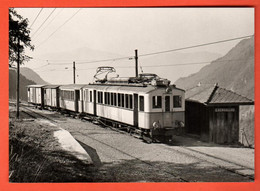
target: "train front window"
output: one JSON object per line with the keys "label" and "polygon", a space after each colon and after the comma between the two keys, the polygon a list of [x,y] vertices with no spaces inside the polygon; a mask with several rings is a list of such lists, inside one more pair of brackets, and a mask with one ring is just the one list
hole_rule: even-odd
{"label": "train front window", "polygon": [[144,111],[144,96],[139,96],[139,111]]}
{"label": "train front window", "polygon": [[152,100],[153,106],[153,108],[162,108],[162,96],[153,96]]}
{"label": "train front window", "polygon": [[178,108],[182,107],[182,97],[179,95],[175,96],[173,96],[173,106],[174,108]]}
{"label": "train front window", "polygon": [[168,112],[170,111],[170,96],[165,96],[165,111]]}

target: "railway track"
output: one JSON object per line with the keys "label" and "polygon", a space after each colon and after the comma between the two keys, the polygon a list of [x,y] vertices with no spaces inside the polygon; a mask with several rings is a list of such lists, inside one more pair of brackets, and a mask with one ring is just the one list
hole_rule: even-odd
{"label": "railway track", "polygon": [[[186,156],[191,157],[197,158],[198,160],[207,162],[217,166],[220,168],[244,177],[248,177],[250,180],[254,180],[254,176],[248,175],[241,173],[236,170],[237,168],[244,169],[254,170],[253,168],[247,167],[237,163],[230,161],[224,159],[219,157],[213,156],[191,148],[183,147],[173,148],[169,145],[162,144],[158,144],[157,146],[167,150],[177,152]],[[133,159],[140,161],[140,162],[150,166],[159,170],[162,170],[157,167],[151,163],[143,160],[126,152],[106,143],[100,140],[94,138],[85,133],[84,133],[77,131],[72,131],[71,134],[75,136],[81,135],[82,136],[88,137],[88,138],[114,150]],[[21,104],[22,112],[23,112],[35,119],[40,118],[44,119],[56,124],[59,123],[59,122],[49,117],[44,114],[38,112],[28,106],[24,104]],[[176,174],[172,172],[163,170],[163,172],[172,176],[177,179],[181,182],[189,182],[189,180],[179,176]],[[100,123],[102,126],[116,131],[117,132],[121,134],[128,134],[127,132],[119,130],[113,127],[108,126],[101,123]],[[227,166],[236,166],[236,169],[230,168]],[[227,165],[221,165],[220,163],[225,164],[229,164]]]}
{"label": "railway track", "polygon": [[[236,174],[240,175],[244,177],[248,177],[250,180],[254,180],[254,176],[253,175],[249,175],[242,173],[240,173],[237,169],[241,170],[242,169],[250,170],[254,171],[254,169],[247,166],[244,166],[235,162],[231,161],[218,157],[210,155],[206,153],[201,152],[191,148],[185,147],[180,147],[180,150],[178,150],[168,147],[163,147],[170,151],[178,152],[182,154],[184,154],[188,156],[191,156],[198,159],[218,166],[221,168]],[[159,145],[157,145],[161,147],[163,146]],[[195,152],[197,156],[194,155]],[[200,156],[202,157],[198,157],[198,155]],[[235,169],[234,167],[235,165]],[[233,168],[230,168],[231,167]]]}
{"label": "railway track", "polygon": [[[162,170],[161,169],[157,167],[151,163],[148,162],[143,160],[128,153],[119,149],[104,142],[94,138],[86,134],[84,134],[81,132],[73,132],[72,135],[80,134],[101,144],[105,145],[105,146],[115,150],[120,153],[125,155],[133,159],[140,161],[140,162],[150,166],[160,171]],[[170,175],[181,181],[179,182],[188,182],[190,181],[186,179],[181,177],[176,174],[175,173],[163,170],[162,171],[165,173]]]}

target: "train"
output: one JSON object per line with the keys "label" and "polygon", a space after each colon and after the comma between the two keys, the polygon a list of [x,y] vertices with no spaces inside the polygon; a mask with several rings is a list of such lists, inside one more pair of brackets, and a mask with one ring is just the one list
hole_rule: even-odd
{"label": "train", "polygon": [[126,129],[127,132],[137,135],[147,142],[154,142],[171,141],[174,134],[183,130],[185,125],[185,91],[170,83],[170,81],[159,77],[155,74],[146,74],[142,73],[137,77],[126,77],[128,78],[115,77],[107,79],[97,80],[93,83],[85,84],[55,85],[31,85],[27,86],[28,98],[28,103],[32,104],[40,108],[49,108],[77,115],[81,118],[95,118],[103,123],[119,129]]}

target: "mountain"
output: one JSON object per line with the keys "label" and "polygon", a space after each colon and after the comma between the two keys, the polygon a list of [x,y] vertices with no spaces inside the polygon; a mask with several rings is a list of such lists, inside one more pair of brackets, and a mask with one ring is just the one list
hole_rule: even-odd
{"label": "mountain", "polygon": [[200,83],[203,84],[212,84],[218,83],[220,87],[225,87],[223,88],[229,89],[247,97],[254,100],[254,39],[253,37],[249,39],[245,39],[241,41],[224,56],[212,62],[208,65],[204,67],[198,72],[186,77],[178,79],[175,83],[177,86],[187,90],[195,86]]}
{"label": "mountain", "polygon": [[36,83],[37,84],[49,84],[49,83],[44,81],[38,74],[31,69],[26,67],[22,67],[19,69],[21,69],[20,71],[22,75],[26,77],[27,79],[32,81]]}
{"label": "mountain", "polygon": [[[9,69],[9,99],[16,99],[16,78],[17,80],[16,70],[12,69]],[[29,80],[24,76],[21,73],[20,76],[20,96],[21,100],[27,101],[27,91],[26,86],[28,85],[37,84],[34,81],[30,80]]]}

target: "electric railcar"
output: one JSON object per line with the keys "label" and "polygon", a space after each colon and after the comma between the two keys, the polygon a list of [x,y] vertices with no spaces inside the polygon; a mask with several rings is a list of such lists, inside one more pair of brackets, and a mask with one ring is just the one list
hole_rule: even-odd
{"label": "electric railcar", "polygon": [[[37,90],[37,94],[41,94],[41,100],[56,100],[56,108],[80,114],[82,116],[90,116],[97,117],[104,122],[111,124],[115,127],[126,128],[130,131],[138,134],[143,138],[149,141],[165,139],[171,139],[176,130],[183,129],[185,117],[185,107],[184,90],[178,88],[174,85],[169,85],[168,81],[155,79],[149,82],[141,79],[142,83],[138,82],[131,83],[131,78],[124,79],[116,78],[112,80],[100,83],[96,83],[85,85],[79,85],[79,84],[55,86],[57,93],[47,94],[47,87],[41,86],[36,86],[44,91]],[[36,87],[33,86],[28,86],[28,102],[34,103],[33,99],[30,96]]]}

